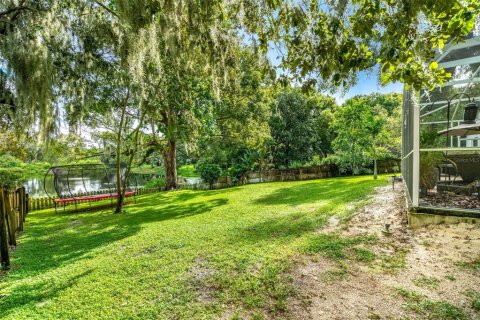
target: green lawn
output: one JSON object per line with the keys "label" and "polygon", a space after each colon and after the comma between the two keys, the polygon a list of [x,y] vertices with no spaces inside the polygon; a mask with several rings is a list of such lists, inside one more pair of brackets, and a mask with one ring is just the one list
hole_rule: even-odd
{"label": "green lawn", "polygon": [[[349,203],[356,202],[358,206],[375,187],[386,183],[386,176],[375,181],[370,177],[349,177],[309,181],[259,184],[213,191],[179,191],[140,196],[137,205],[129,204],[124,215],[113,215],[110,210],[73,214],[60,213],[56,215],[50,210],[29,213],[25,230],[13,255],[13,269],[0,280],[0,318],[9,319],[207,319],[226,314],[233,318],[246,314],[260,319],[260,312],[276,315],[285,309],[287,297],[293,293],[288,273],[296,257],[311,251],[319,251],[325,246],[314,230],[325,224],[330,216],[347,217],[355,210]],[[337,256],[336,248],[327,245],[327,253]],[[337,239],[326,237],[325,241]]]}

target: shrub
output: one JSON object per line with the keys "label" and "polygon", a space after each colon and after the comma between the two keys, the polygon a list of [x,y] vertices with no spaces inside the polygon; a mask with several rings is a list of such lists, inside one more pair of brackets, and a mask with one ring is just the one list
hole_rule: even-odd
{"label": "shrub", "polygon": [[216,164],[203,164],[198,170],[200,171],[200,175],[203,180],[208,183],[209,183],[210,189],[212,189],[213,185],[218,179],[222,173],[222,169]]}
{"label": "shrub", "polygon": [[369,175],[373,174],[373,170],[369,168],[359,168],[358,173],[360,175]]}
{"label": "shrub", "polygon": [[323,165],[336,165],[338,168],[340,174],[343,175],[351,175],[353,172],[352,168],[349,162],[344,158],[340,157],[336,155],[330,155],[326,157],[321,161],[322,166]]}
{"label": "shrub", "polygon": [[293,161],[289,164],[289,168],[294,169],[302,168],[304,165],[305,164],[299,161]]}
{"label": "shrub", "polygon": [[238,164],[236,164],[234,165],[228,169],[228,174],[231,178],[233,182],[237,182],[241,180],[244,175],[248,170],[242,165]]}
{"label": "shrub", "polygon": [[20,187],[25,181],[25,172],[21,168],[17,168],[16,167],[7,169],[0,168],[0,187],[7,188],[13,188]]}
{"label": "shrub", "polygon": [[10,155],[7,154],[5,155],[0,156],[0,167],[4,168],[8,168],[19,167],[22,165],[22,161]]}
{"label": "shrub", "polygon": [[19,169],[23,171],[22,175],[26,178],[33,176],[40,176],[44,175],[50,166],[50,164],[46,162],[38,162],[26,163],[12,156],[7,154],[7,155],[0,156],[0,168],[14,168]]}
{"label": "shrub", "polygon": [[304,165],[307,166],[315,166],[322,165],[322,161],[323,159],[318,155],[314,155],[311,161],[308,162]]}
{"label": "shrub", "polygon": [[150,188],[161,188],[165,186],[165,180],[162,178],[154,178],[150,180],[145,184],[145,187]]}

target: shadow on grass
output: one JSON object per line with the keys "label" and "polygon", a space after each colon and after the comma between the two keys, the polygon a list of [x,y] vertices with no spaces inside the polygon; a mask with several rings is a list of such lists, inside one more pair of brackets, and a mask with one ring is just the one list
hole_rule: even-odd
{"label": "shadow on grass", "polygon": [[326,180],[307,183],[279,189],[254,201],[258,204],[269,205],[288,204],[293,206],[303,204],[320,200],[324,200],[328,201],[341,199],[342,195],[349,199],[348,194],[353,192],[358,193],[359,184],[364,184],[366,187],[371,186],[376,184],[373,179],[356,181],[351,178],[337,178],[334,180]]}
{"label": "shadow on grass", "polygon": [[[91,251],[111,243],[131,236],[140,231],[142,224],[182,218],[207,213],[216,207],[226,205],[229,201],[223,198],[199,202],[190,202],[200,194],[194,192],[144,197],[134,206],[128,207],[126,214],[114,215],[111,210],[93,213],[92,212],[77,214],[60,213],[56,215],[53,211],[38,213],[31,216],[31,222],[24,237],[20,238],[19,252],[13,255],[13,265],[11,270],[4,280],[10,278],[10,285],[17,281],[28,278],[71,263],[91,258],[96,254]],[[73,277],[61,286],[55,285],[50,288],[46,281],[11,286],[8,295],[3,296],[0,291],[0,308],[3,316],[9,313],[14,309],[33,302],[40,303],[45,300],[60,294],[64,289],[73,286],[81,275]]]}
{"label": "shadow on grass", "polygon": [[2,299],[2,295],[0,295],[0,310],[2,311],[1,316],[8,316],[14,309],[26,304],[30,304],[34,303],[37,307],[41,307],[42,304],[60,295],[65,290],[75,285],[80,279],[88,275],[93,271],[90,269],[72,276],[67,280],[60,283],[56,283],[52,281],[35,283],[36,284],[27,283],[16,286],[15,289]]}
{"label": "shadow on grass", "polygon": [[31,219],[24,236],[20,238],[19,252],[13,255],[11,275],[18,279],[28,276],[33,276],[72,262],[90,258],[89,252],[94,249],[131,236],[137,233],[143,224],[187,217],[207,213],[216,207],[226,205],[228,200],[223,198],[199,202],[187,202],[197,197],[197,193],[179,193],[174,195],[153,197],[153,196],[143,198],[135,205],[126,206],[126,214],[113,214],[111,208],[98,212],[88,212],[75,214],[67,213],[42,212],[30,217]]}
{"label": "shadow on grass", "polygon": [[333,181],[324,181],[321,183],[315,182],[283,188],[265,196],[255,200],[256,203],[266,205],[291,205],[294,211],[295,206],[311,203],[316,203],[317,205],[309,211],[301,210],[303,211],[293,212],[286,216],[273,217],[246,228],[237,233],[232,237],[232,241],[246,241],[259,243],[263,241],[270,241],[273,239],[285,238],[283,240],[295,238],[307,233],[313,232],[322,226],[325,225],[330,217],[345,212],[345,205],[366,199],[378,182],[368,180],[358,181],[349,181],[349,179],[340,179]]}

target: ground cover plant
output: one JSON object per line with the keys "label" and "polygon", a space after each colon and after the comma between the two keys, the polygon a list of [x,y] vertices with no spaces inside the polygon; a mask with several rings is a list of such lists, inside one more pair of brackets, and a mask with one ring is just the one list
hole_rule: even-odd
{"label": "ground cover plant", "polygon": [[343,249],[370,239],[341,240],[335,236],[324,236],[325,241],[336,239],[337,246],[333,248],[314,233],[334,215],[345,219],[355,211],[355,203],[363,202],[376,186],[386,184],[386,177],[376,181],[368,177],[348,177],[310,181],[258,184],[213,191],[175,191],[139,197],[138,203],[125,206],[126,214],[114,215],[107,209],[95,212],[55,214],[52,210],[33,212],[28,217],[28,229],[19,239],[20,245],[13,255],[11,271],[0,280],[0,303],[1,317],[7,319],[57,319],[62,318],[91,319],[96,318],[135,319],[212,318],[224,315],[231,317],[247,315],[261,318],[261,314],[280,315],[286,308],[288,297],[294,294],[289,272],[294,257],[310,251],[341,257]]}

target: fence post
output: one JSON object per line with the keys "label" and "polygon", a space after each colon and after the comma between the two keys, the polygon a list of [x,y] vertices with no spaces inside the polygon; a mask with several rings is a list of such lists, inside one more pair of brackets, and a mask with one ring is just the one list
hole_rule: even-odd
{"label": "fence post", "polygon": [[30,199],[28,193],[25,192],[25,211],[24,222],[26,218],[26,216],[30,210]]}
{"label": "fence post", "polygon": [[3,268],[8,268],[10,264],[9,257],[8,238],[7,231],[6,214],[4,196],[4,190],[0,188],[0,263]]}
{"label": "fence post", "polygon": [[6,218],[9,236],[10,242],[9,240],[10,245],[15,246],[17,245],[16,241],[16,237],[15,232],[16,234],[15,217],[10,203],[9,194],[10,192],[6,190],[3,190],[3,197],[4,209],[6,214]]}
{"label": "fence post", "polygon": [[23,214],[23,198],[21,195],[21,189],[18,189],[16,192],[17,203],[16,206],[18,213],[17,217],[18,225],[18,231],[23,231],[23,221],[24,223]]}

